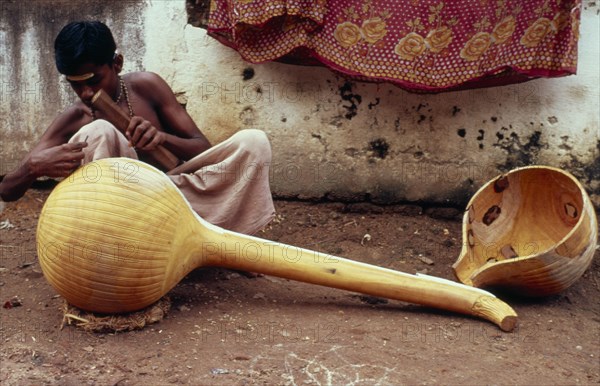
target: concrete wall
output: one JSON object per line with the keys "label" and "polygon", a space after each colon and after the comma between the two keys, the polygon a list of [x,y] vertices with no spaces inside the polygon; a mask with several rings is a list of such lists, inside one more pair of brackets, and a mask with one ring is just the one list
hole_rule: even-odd
{"label": "concrete wall", "polygon": [[243,127],[261,128],[268,133],[273,146],[272,189],[277,196],[390,202],[419,201],[443,205],[463,205],[479,186],[494,176],[513,167],[530,164],[546,164],[565,168],[581,179],[598,206],[600,202],[600,149],[599,8],[596,2],[584,1],[578,75],[558,79],[541,79],[513,86],[428,95],[412,94],[390,85],[349,82],[324,68],[304,67],[273,63],[254,65],[243,62],[237,53],[206,36],[205,31],[188,24],[184,1],[150,1],[87,3],[84,14],[74,15],[66,2],[45,1],[33,6],[11,3],[2,5],[0,36],[0,77],[2,85],[0,112],[4,118],[0,123],[2,175],[17,162],[50,121],[50,117],[73,99],[66,85],[57,74],[52,61],[52,42],[58,31],[67,20],[91,17],[105,20],[114,31],[126,59],[126,70],[143,69],[159,73],[170,83],[179,98],[208,137],[216,143]]}

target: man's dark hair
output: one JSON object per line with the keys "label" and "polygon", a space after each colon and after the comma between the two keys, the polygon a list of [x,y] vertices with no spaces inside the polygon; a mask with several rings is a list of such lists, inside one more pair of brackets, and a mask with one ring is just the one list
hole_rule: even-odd
{"label": "man's dark hair", "polygon": [[56,38],[54,45],[55,53],[55,60],[58,71],[63,74],[72,74],[82,64],[91,62],[97,65],[107,64],[112,62],[116,48],[116,44],[109,28],[101,22],[97,21],[80,21],[67,24],[60,32]]}

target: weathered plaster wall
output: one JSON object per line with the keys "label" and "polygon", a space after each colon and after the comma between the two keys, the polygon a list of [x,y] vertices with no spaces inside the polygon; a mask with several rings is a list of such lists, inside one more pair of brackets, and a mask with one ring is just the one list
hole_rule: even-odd
{"label": "weathered plaster wall", "polygon": [[[184,2],[178,1],[137,1],[93,8],[86,15],[107,20],[120,41],[130,70],[142,68],[160,73],[173,87],[179,99],[211,140],[216,143],[243,127],[256,127],[267,131],[273,145],[272,188],[275,194],[288,197],[369,200],[376,202],[413,201],[463,205],[479,186],[497,174],[516,166],[537,163],[563,167],[579,177],[600,204],[600,141],[599,16],[597,3],[584,1],[578,75],[559,79],[543,79],[506,87],[428,95],[411,94],[393,86],[349,82],[323,68],[293,66],[275,63],[251,65],[242,61],[236,52],[207,37],[204,30],[188,25]],[[19,158],[48,123],[47,117],[62,108],[71,97],[53,68],[51,43],[70,11],[55,1],[47,1],[55,5],[40,14],[20,7],[17,27],[4,27],[12,18],[2,12],[2,49],[0,63],[3,88],[0,110],[6,119],[0,123],[2,142],[0,157],[3,163]],[[50,91],[34,93],[52,99],[46,104],[21,91],[18,103],[9,88],[28,89],[47,85]]]}
{"label": "weathered plaster wall", "polygon": [[[242,61],[235,51],[221,45],[205,35],[204,30],[187,26],[162,30],[160,34],[173,33],[167,40],[178,43],[170,47],[169,60],[155,60],[149,45],[145,65],[167,76],[192,115],[212,140],[220,141],[241,127],[257,127],[268,131],[274,148],[272,188],[279,195],[307,198],[323,197],[382,202],[418,200],[462,205],[480,185],[497,174],[516,166],[538,163],[564,167],[580,177],[591,192],[600,193],[599,124],[599,67],[598,6],[586,1],[581,32],[579,75],[559,79],[543,79],[513,86],[430,95],[411,94],[393,86],[348,82],[323,68],[290,66],[276,63],[251,65]],[[158,21],[159,12],[172,22],[180,16],[181,6],[173,4],[169,9],[148,8],[148,20]]]}

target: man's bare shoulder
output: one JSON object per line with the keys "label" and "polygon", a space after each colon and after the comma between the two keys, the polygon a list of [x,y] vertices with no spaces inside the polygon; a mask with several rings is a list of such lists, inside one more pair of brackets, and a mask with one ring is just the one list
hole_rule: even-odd
{"label": "man's bare shoulder", "polygon": [[84,125],[92,121],[91,111],[81,102],[76,102],[67,108],[56,117],[48,129],[48,134],[59,137],[62,139],[71,137],[74,134]]}
{"label": "man's bare shoulder", "polygon": [[166,96],[171,96],[172,92],[165,80],[158,74],[151,72],[139,71],[141,72],[135,72],[129,73],[123,77],[131,86],[134,91],[142,95],[148,96],[156,101],[163,99]]}
{"label": "man's bare shoulder", "polygon": [[161,87],[166,84],[165,80],[159,75],[155,73],[151,72],[139,71],[141,72],[133,72],[126,75],[123,77],[137,90],[142,90],[147,91],[153,89],[157,87]]}
{"label": "man's bare shoulder", "polygon": [[158,81],[164,81],[161,76],[156,73],[148,71],[134,71],[136,72],[131,72],[124,75],[124,78],[128,80],[137,85],[140,84],[151,84]]}

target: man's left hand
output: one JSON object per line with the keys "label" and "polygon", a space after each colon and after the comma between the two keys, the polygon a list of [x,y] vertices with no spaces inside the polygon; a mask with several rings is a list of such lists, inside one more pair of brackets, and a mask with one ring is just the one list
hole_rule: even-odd
{"label": "man's left hand", "polygon": [[126,130],[126,136],[129,140],[130,143],[135,149],[145,151],[150,151],[156,148],[160,145],[165,142],[166,134],[157,129],[148,121],[139,116],[135,116],[131,118],[128,128]]}

